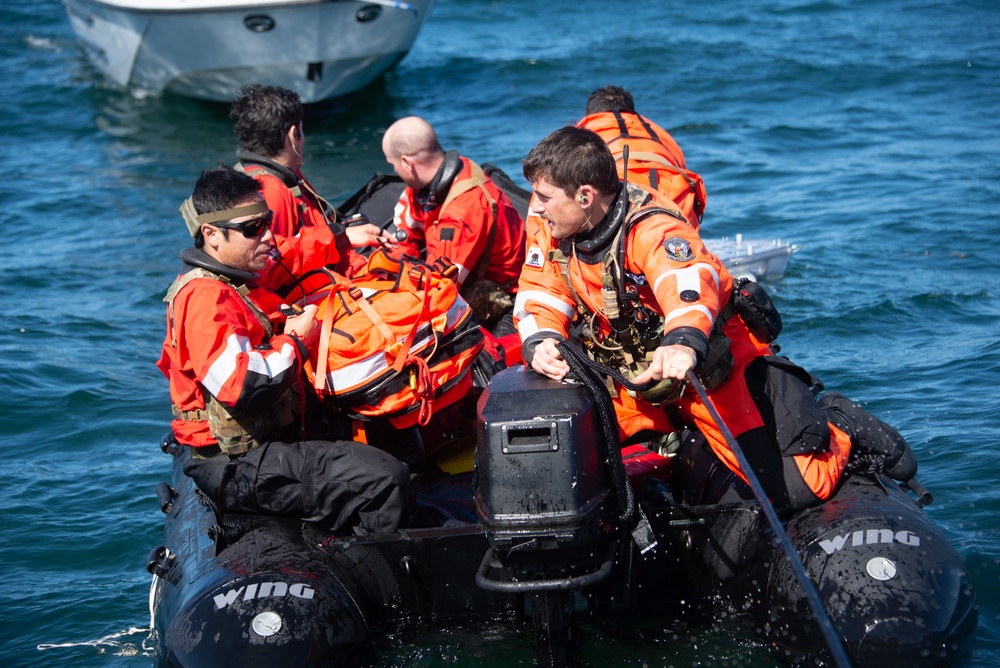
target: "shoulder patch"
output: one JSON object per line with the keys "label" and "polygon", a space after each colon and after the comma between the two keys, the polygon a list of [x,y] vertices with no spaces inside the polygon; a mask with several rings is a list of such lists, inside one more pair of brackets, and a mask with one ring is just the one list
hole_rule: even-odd
{"label": "shoulder patch", "polygon": [[667,254],[670,259],[679,262],[687,262],[694,258],[690,245],[686,240],[678,237],[671,237],[663,242],[663,246]]}
{"label": "shoulder patch", "polygon": [[535,246],[531,246],[526,253],[525,266],[535,268],[542,268],[544,261],[544,255],[539,247]]}

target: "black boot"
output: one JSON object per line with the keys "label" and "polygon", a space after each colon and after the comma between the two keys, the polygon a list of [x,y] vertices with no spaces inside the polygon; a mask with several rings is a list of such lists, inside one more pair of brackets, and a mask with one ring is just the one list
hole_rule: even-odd
{"label": "black boot", "polygon": [[831,423],[850,435],[860,455],[874,455],[882,458],[882,471],[893,479],[904,482],[913,478],[917,471],[917,464],[911,448],[902,436],[893,428],[865,411],[858,405],[840,393],[829,391],[824,393],[818,402],[825,410]]}

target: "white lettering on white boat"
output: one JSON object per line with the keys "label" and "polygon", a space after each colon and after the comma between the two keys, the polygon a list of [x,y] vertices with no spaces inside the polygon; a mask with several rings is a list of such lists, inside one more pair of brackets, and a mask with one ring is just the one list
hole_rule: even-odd
{"label": "white lettering on white boat", "polygon": [[886,544],[896,542],[911,546],[920,546],[920,537],[908,530],[894,532],[889,529],[869,529],[867,530],[860,530],[820,541],[820,545],[828,555],[840,550],[849,544],[853,547],[875,544]]}
{"label": "white lettering on white boat", "polygon": [[295,583],[290,585],[283,581],[272,582],[254,583],[229,590],[224,593],[214,595],[214,601],[218,611],[235,602],[242,596],[244,601],[289,595],[303,599],[313,599],[316,591],[306,583]]}

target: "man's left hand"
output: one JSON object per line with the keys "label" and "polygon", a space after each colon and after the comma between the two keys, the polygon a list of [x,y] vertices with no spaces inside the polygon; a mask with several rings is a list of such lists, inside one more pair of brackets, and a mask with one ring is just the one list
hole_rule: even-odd
{"label": "man's left hand", "polygon": [[357,248],[371,246],[380,246],[389,249],[395,248],[396,241],[387,233],[376,225],[370,223],[361,225],[351,225],[346,228],[346,233],[353,247]]}
{"label": "man's left hand", "polygon": [[684,380],[688,371],[694,369],[697,362],[697,357],[694,350],[684,345],[676,344],[665,346],[660,346],[654,352],[653,359],[647,369],[634,378],[633,382],[637,384],[643,384],[649,381],[657,381],[667,378],[679,380]]}

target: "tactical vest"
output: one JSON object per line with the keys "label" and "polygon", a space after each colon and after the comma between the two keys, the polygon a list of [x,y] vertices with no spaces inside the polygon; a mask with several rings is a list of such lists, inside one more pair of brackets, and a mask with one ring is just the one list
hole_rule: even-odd
{"label": "tactical vest", "polygon": [[[217,441],[220,450],[229,455],[242,454],[272,439],[278,430],[291,424],[298,413],[299,398],[292,388],[288,390],[267,410],[257,415],[224,406],[217,398],[202,387],[205,408],[185,411],[172,404],[172,413],[176,419],[188,421],[207,421],[211,434]],[[175,350],[178,344],[173,311],[174,301],[180,290],[193,280],[204,278],[218,280],[232,287],[264,328],[268,341],[274,334],[272,325],[268,317],[248,298],[249,290],[245,285],[235,285],[226,277],[203,268],[195,268],[175,279],[163,300],[168,303],[168,315],[172,337],[171,345]],[[191,456],[197,457],[197,448]]]}
{"label": "tactical vest", "polygon": [[[561,244],[558,249],[549,251],[549,259],[560,265],[560,273],[572,296],[583,324],[580,335],[583,346],[595,361],[622,374],[627,379],[633,379],[648,367],[662,339],[663,316],[639,302],[638,287],[624,270],[624,242],[634,226],[652,215],[667,214],[690,225],[680,212],[661,207],[651,207],[628,212],[602,259],[601,312],[609,322],[610,332],[600,339],[594,322],[598,314],[591,311],[573,287],[569,274],[569,262],[575,248],[567,255]],[[728,304],[714,324],[709,339],[708,352],[696,374],[708,390],[718,386],[727,378],[735,363],[730,351],[731,341],[721,330],[733,313]],[[667,403],[681,397],[685,383],[664,378],[648,390],[633,394],[653,404]],[[650,196],[640,189],[628,188],[629,209],[642,205]]]}

